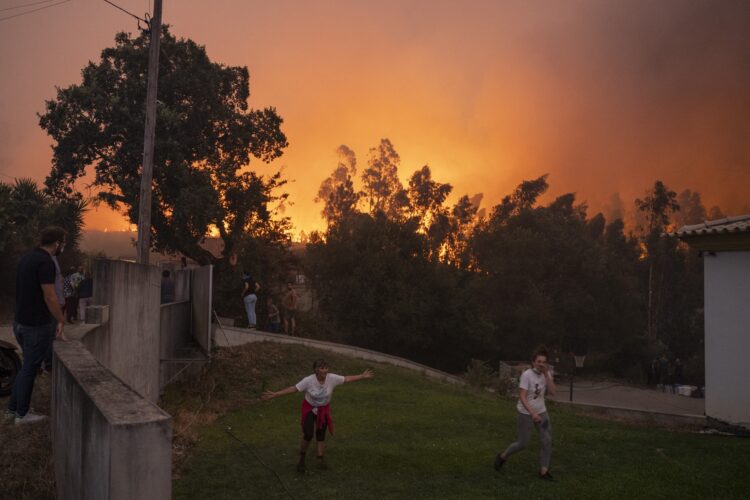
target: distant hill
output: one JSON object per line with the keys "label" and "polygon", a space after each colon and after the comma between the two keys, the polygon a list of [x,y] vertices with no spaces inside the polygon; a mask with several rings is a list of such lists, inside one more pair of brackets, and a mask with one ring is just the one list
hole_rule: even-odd
{"label": "distant hill", "polygon": [[109,258],[118,259],[136,259],[136,251],[135,242],[137,238],[137,233],[128,231],[114,231],[84,230],[80,244],[80,249],[84,252],[92,254],[103,253]]}
{"label": "distant hill", "polygon": [[[103,253],[109,259],[136,260],[136,248],[137,232],[125,231],[116,231],[84,230],[79,246],[82,252],[92,254]],[[221,255],[224,243],[220,238],[207,238],[201,244],[201,246],[217,256]],[[151,260],[153,263],[179,260],[178,257],[151,252]]]}

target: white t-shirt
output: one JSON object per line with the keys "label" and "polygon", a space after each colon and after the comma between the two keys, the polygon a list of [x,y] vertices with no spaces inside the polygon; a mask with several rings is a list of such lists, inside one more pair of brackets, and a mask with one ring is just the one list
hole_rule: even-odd
{"label": "white t-shirt", "polygon": [[333,390],[337,386],[345,383],[345,377],[338,374],[328,373],[323,384],[319,382],[315,374],[305,377],[295,386],[299,392],[305,392],[305,399],[314,407],[324,406],[329,404]]}
{"label": "white t-shirt", "polygon": [[[538,414],[546,412],[545,400],[544,398],[546,391],[547,383],[543,373],[537,373],[532,369],[527,369],[522,374],[519,381],[519,388],[527,389],[527,401],[532,410]],[[529,413],[523,405],[519,397],[517,405],[517,410],[523,414],[529,415]]]}

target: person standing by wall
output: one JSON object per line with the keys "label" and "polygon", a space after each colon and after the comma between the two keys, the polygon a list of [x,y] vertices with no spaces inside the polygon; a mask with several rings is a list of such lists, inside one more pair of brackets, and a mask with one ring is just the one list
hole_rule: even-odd
{"label": "person standing by wall", "polygon": [[85,271],[83,280],[81,282],[78,287],[79,305],[78,318],[81,322],[85,322],[86,318],[86,308],[91,305],[93,293],[93,281],[89,271]]}
{"label": "person standing by wall", "polygon": [[248,328],[256,328],[257,324],[256,310],[255,309],[257,301],[257,293],[261,288],[259,284],[255,281],[250,273],[245,272],[243,275],[244,288],[243,289],[242,297],[248,320]]}
{"label": "person standing by wall", "polygon": [[269,323],[269,330],[273,333],[280,333],[281,329],[281,325],[280,312],[278,308],[274,303],[272,298],[270,296],[267,300],[267,311]]}
{"label": "person standing by wall", "polygon": [[532,361],[532,368],[525,370],[519,380],[519,398],[517,404],[517,418],[518,440],[506,448],[504,452],[497,454],[494,465],[495,470],[499,471],[510,456],[526,447],[530,439],[532,428],[536,427],[540,437],[541,445],[539,477],[546,480],[554,480],[549,470],[550,465],[552,444],[551,426],[545,403],[545,394],[554,395],[556,388],[547,363],[548,353],[545,348],[539,348],[534,354]]}
{"label": "person standing by wall", "polygon": [[282,300],[283,314],[284,330],[284,334],[295,335],[296,327],[296,313],[298,305],[298,297],[292,283],[288,281],[287,286],[287,290]]}
{"label": "person standing by wall", "polygon": [[16,377],[6,413],[6,417],[13,417],[16,424],[32,423],[46,419],[46,416],[33,413],[29,409],[35,380],[40,367],[50,351],[53,339],[66,340],[64,329],[65,319],[55,292],[56,268],[51,256],[60,254],[65,246],[66,234],[63,228],[50,226],[43,229],[40,236],[40,246],[23,255],[17,267],[16,284],[16,308],[13,327],[14,335],[23,352],[22,368]]}
{"label": "person standing by wall", "polygon": [[78,299],[75,281],[76,273],[75,268],[71,268],[69,274],[64,278],[63,285],[63,292],[65,300],[64,312],[66,321],[72,324],[77,315]]}
{"label": "person standing by wall", "polygon": [[170,271],[165,269],[162,272],[161,291],[160,300],[162,304],[170,303],[175,301],[176,294],[175,289],[175,284],[173,279],[172,279]]}

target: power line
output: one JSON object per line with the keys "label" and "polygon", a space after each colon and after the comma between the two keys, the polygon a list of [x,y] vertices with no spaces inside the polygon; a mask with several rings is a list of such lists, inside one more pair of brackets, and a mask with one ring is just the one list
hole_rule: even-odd
{"label": "power line", "polygon": [[62,0],[62,1],[49,5],[48,5],[10,16],[0,18],[0,21],[2,21],[18,17],[45,9],[69,2],[71,0]]}
{"label": "power line", "polygon": [[29,7],[36,5],[47,3],[54,1],[55,0],[41,0],[43,1],[39,1],[31,3],[8,7],[0,9],[0,13],[1,12],[12,10]]}
{"label": "power line", "polygon": [[143,21],[143,22],[148,24],[148,20],[139,17],[132,13],[117,5],[109,0],[105,0],[103,1],[118,9],[134,18],[139,21]]}

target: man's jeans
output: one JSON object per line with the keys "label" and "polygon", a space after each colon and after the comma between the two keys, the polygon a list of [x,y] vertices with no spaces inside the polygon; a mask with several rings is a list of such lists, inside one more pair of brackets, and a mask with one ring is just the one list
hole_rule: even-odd
{"label": "man's jeans", "polygon": [[55,334],[56,322],[48,325],[36,326],[29,326],[13,323],[13,329],[15,337],[23,352],[23,360],[21,369],[15,379],[8,407],[10,411],[15,412],[17,416],[22,417],[29,411],[31,396],[36,376],[42,363],[50,352]]}

